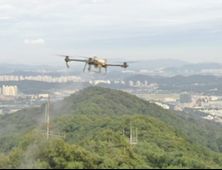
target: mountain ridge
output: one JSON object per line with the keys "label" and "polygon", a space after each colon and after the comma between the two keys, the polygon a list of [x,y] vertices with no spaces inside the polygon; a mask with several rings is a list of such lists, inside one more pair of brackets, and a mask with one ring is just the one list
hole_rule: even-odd
{"label": "mountain ridge", "polygon": [[[139,114],[153,117],[175,128],[188,135],[193,140],[197,142],[203,146],[207,146],[213,150],[219,152],[220,143],[218,140],[222,137],[220,134],[221,126],[217,126],[209,123],[202,119],[198,119],[192,116],[185,117],[181,115],[177,115],[170,112],[156,105],[124,92],[100,87],[89,87],[74,94],[70,96],[61,101],[51,104],[51,113],[52,118],[58,116],[69,114],[80,115],[99,116],[103,118],[109,117],[113,118],[122,116],[127,115],[134,115]],[[45,109],[43,104],[40,108],[24,109],[13,114],[9,115],[1,116],[0,123],[0,135],[2,136],[19,133],[26,129],[39,124],[43,123],[45,118],[44,113]],[[191,132],[194,127],[196,130],[196,136],[189,132]],[[218,134],[215,137],[214,134]]]}
{"label": "mountain ridge", "polygon": [[[52,131],[59,132],[66,131],[66,140],[51,137],[50,140],[46,140],[41,133],[45,128],[38,126],[45,123],[45,104],[38,108],[24,109],[11,115],[0,116],[0,151],[9,154],[8,159],[0,153],[0,168],[25,168],[29,167],[46,168],[58,168],[63,169],[68,167],[97,168],[106,168],[110,167],[114,168],[125,167],[126,169],[135,168],[181,168],[217,168],[221,167],[222,154],[216,152],[222,143],[222,138],[215,138],[221,131],[221,127],[217,127],[210,124],[203,120],[197,120],[193,117],[178,115],[171,113],[156,105],[121,91],[98,87],[89,87],[70,96],[61,101],[51,104],[50,110],[51,114],[51,124],[57,125]],[[128,139],[130,135],[129,131],[132,126],[138,129],[138,134],[139,142],[133,151]],[[82,156],[72,157],[77,154]],[[125,132],[123,137],[123,131],[123,127]],[[203,147],[207,145],[209,148]],[[199,138],[199,141],[195,138]]]}

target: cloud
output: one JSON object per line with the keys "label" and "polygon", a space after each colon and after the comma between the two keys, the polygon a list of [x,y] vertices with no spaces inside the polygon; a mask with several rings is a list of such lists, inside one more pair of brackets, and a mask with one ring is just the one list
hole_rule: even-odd
{"label": "cloud", "polygon": [[105,0],[92,0],[93,3],[103,2]]}
{"label": "cloud", "polygon": [[0,5],[0,9],[13,9],[14,7],[15,6],[7,5]]}
{"label": "cloud", "polygon": [[[48,42],[43,48],[49,48],[53,50],[61,49],[72,52],[74,46],[77,53],[81,54],[83,47],[86,52],[92,53],[92,49],[96,53],[101,50],[102,45],[104,50],[102,55],[110,55],[109,50],[106,54],[106,50],[121,48],[130,49],[138,47],[150,48],[150,46],[162,49],[162,48],[170,45],[174,46],[179,44],[184,45],[200,46],[204,43],[210,45],[221,45],[222,31],[222,1],[214,0],[139,0],[67,0],[63,1],[59,0],[0,0],[0,35],[2,43],[7,48],[7,44],[13,42],[18,47],[31,48],[24,46],[23,41],[27,45],[42,45],[46,42],[42,39],[31,40],[30,37],[42,37]],[[176,52],[175,56],[180,54]]]}
{"label": "cloud", "polygon": [[11,17],[0,17],[0,20],[6,20],[11,19]]}
{"label": "cloud", "polygon": [[45,41],[44,40],[40,38],[40,39],[35,40],[31,40],[25,39],[24,43],[27,45],[40,45],[45,44]]}

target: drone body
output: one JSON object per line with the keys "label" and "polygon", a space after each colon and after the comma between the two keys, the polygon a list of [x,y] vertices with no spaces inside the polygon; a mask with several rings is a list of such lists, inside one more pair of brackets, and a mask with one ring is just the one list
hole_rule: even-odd
{"label": "drone body", "polygon": [[[104,60],[105,59],[100,59],[96,57],[84,59],[85,60],[79,59],[70,59],[69,56],[65,56],[65,61],[68,69],[69,67],[68,63],[73,61],[78,62],[84,62],[85,64],[85,66],[83,70],[84,73],[87,73],[86,70],[87,64],[88,66],[88,73],[90,72],[100,73],[104,73],[102,72],[102,68],[106,69],[105,70],[105,75],[107,72],[107,67],[111,66],[115,66],[125,68],[129,67],[127,63],[128,62],[124,62],[122,65],[114,64],[108,64],[106,59]],[[96,68],[100,70],[98,71],[91,71],[92,67],[93,65],[95,69]]]}

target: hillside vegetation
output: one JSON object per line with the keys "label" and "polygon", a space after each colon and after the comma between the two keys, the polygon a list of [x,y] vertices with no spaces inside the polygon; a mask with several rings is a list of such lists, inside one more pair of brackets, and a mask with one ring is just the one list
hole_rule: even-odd
{"label": "hillside vegetation", "polygon": [[[143,100],[135,96],[130,95],[124,92],[105,88],[97,87],[89,87],[70,96],[61,101],[58,102],[51,105],[51,116],[56,116],[69,114],[82,115],[97,115],[101,117],[119,117],[125,115],[134,115],[139,114],[151,116],[156,118],[188,135],[192,140],[197,142],[203,146],[207,147],[214,151],[222,152],[222,140],[221,131],[222,129],[220,125],[216,125],[201,119],[190,114],[175,112],[174,114],[169,111],[163,109],[156,105]],[[17,133],[22,132],[33,126],[39,125],[43,123],[45,119],[44,110],[45,112],[45,107],[43,106],[39,108],[25,109],[11,115],[0,116],[0,136],[5,138],[7,135],[9,139],[15,136]],[[2,150],[1,148],[5,148],[4,143],[4,139],[0,138],[0,144],[2,144],[2,147],[0,145],[0,153]],[[13,140],[11,143],[15,143]]]}
{"label": "hillside vegetation", "polygon": [[[67,143],[58,138],[45,139],[38,129],[28,134],[18,147],[13,149],[13,151],[6,157],[5,155],[1,155],[0,164],[0,168],[44,168],[63,169],[67,168],[76,169],[88,168],[92,169],[117,168],[133,169],[137,168],[139,169],[143,168],[147,169],[154,168],[187,168],[191,169],[195,168],[199,169],[208,168],[221,168],[222,155],[209,150],[192,141],[185,135],[171,127],[156,119],[148,116],[137,115],[135,116],[124,116],[120,118],[105,118],[105,120],[96,116],[92,117],[88,116],[65,115],[67,116],[56,117],[55,122],[58,129],[68,131]],[[128,142],[129,132],[124,136],[120,134],[121,130],[124,125],[126,131],[130,125],[130,119],[132,125],[138,128],[138,132],[139,144],[133,149]],[[77,144],[73,144],[76,140],[83,138]]]}
{"label": "hillside vegetation", "polygon": [[[71,113],[81,115],[81,114],[88,115],[98,115],[104,117],[108,116],[115,117],[125,115],[133,115],[137,114],[148,115],[156,118],[177,129],[178,129],[186,134],[193,140],[204,146],[205,146],[215,151],[222,151],[221,126],[215,125],[192,115],[187,115],[184,111],[183,113],[184,115],[178,112],[172,113],[157,106],[141,99],[123,92],[99,87],[91,87],[72,95],[64,100],[51,105],[51,110],[52,116],[57,116]],[[35,125],[38,125],[44,122],[45,117],[44,112],[45,109],[43,105],[41,108],[24,109],[14,114],[10,115],[0,116],[0,136],[10,135],[15,134]],[[1,137],[0,142],[1,144]],[[0,150],[1,152],[1,145]]]}
{"label": "hillside vegetation", "polygon": [[215,151],[219,152],[222,145],[221,140],[221,132],[222,128],[220,125],[216,125],[192,115],[186,115],[185,111],[183,115],[179,114],[176,112],[172,113],[156,105],[124,92],[105,88],[97,87],[90,87],[65,99],[64,101],[53,105],[53,114],[57,115],[61,115],[60,110],[63,110],[63,113],[71,113],[77,115],[98,115],[102,117],[110,116],[111,117],[117,117],[125,115],[132,115],[139,114],[151,116],[158,119],[188,135],[191,139],[197,142],[202,145],[207,147]]}
{"label": "hillside vegetation", "polygon": [[[67,137],[65,141],[54,137],[47,141],[39,131],[43,129],[39,125],[44,122],[45,117],[44,112],[44,106],[39,108],[25,109],[11,115],[0,116],[0,154],[0,168],[104,168],[206,168],[221,168],[222,155],[218,153],[222,147],[219,133],[221,127],[202,120],[200,121],[197,117],[178,115],[163,109],[158,106],[123,92],[99,87],[90,87],[74,94],[57,103],[51,104],[51,123],[57,126],[52,131],[67,132]],[[138,134],[139,144],[133,149],[129,144],[129,139],[130,121],[132,126],[138,128]],[[124,127],[125,132],[125,136],[121,135]]]}

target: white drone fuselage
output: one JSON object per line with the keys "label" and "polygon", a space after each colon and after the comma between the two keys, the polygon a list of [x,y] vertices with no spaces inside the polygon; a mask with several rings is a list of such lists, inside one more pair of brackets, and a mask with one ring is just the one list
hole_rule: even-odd
{"label": "white drone fuselage", "polygon": [[96,57],[94,57],[93,59],[93,63],[95,64],[93,64],[95,68],[97,68],[106,67],[107,65],[107,60],[99,59]]}

